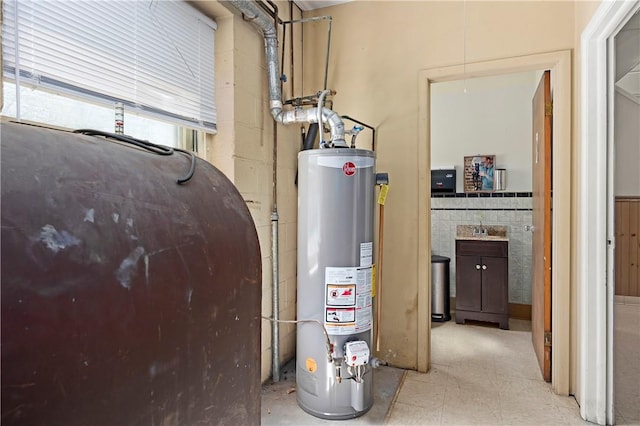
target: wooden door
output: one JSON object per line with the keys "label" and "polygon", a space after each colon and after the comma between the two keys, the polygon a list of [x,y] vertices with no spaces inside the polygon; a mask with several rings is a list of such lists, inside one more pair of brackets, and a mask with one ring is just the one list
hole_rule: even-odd
{"label": "wooden door", "polygon": [[615,265],[614,269],[615,273],[615,295],[626,296],[640,297],[640,197],[615,197],[615,239],[616,243],[615,248]]}
{"label": "wooden door", "polygon": [[550,71],[545,71],[538,86],[532,102],[533,110],[533,170],[532,174],[533,192],[533,236],[532,243],[533,265],[532,298],[532,341],[544,380],[550,383],[551,379],[551,333],[552,329],[551,316],[551,197],[552,185],[552,109]]}

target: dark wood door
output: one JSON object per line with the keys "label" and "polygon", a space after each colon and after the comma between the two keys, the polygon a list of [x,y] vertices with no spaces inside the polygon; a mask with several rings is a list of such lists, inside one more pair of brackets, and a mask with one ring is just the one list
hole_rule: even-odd
{"label": "dark wood door", "polygon": [[456,309],[462,310],[481,311],[481,258],[478,256],[456,256],[456,267],[457,281],[458,285],[456,289]]}
{"label": "dark wood door", "polygon": [[503,314],[508,313],[508,267],[506,258],[490,257],[483,256],[481,268],[482,274],[482,311],[485,312]]}
{"label": "dark wood door", "polygon": [[552,330],[551,315],[551,231],[552,151],[552,108],[550,71],[545,71],[538,86],[532,102],[533,112],[533,156],[533,173],[532,177],[533,189],[533,237],[532,244],[533,266],[532,297],[532,341],[544,380],[551,381],[551,334]]}
{"label": "dark wood door", "polygon": [[615,295],[626,296],[640,297],[640,276],[638,264],[640,266],[640,197],[615,197],[615,255],[614,259],[615,263]]}

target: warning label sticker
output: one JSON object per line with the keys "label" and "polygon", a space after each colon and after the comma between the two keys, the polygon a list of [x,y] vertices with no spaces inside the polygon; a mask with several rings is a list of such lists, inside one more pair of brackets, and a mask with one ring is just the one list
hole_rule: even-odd
{"label": "warning label sticker", "polygon": [[372,325],[372,266],[366,267],[347,267],[341,268],[328,266],[325,270],[325,326],[329,334],[340,335],[348,335],[370,330]]}
{"label": "warning label sticker", "polygon": [[360,267],[367,267],[372,266],[373,252],[373,242],[369,242],[365,243],[360,243]]}
{"label": "warning label sticker", "polygon": [[326,305],[331,306],[354,306],[356,298],[356,286],[352,284],[348,285],[337,285],[329,284],[326,286],[327,290],[327,294]]}
{"label": "warning label sticker", "polygon": [[326,308],[326,322],[331,323],[351,323],[355,321],[355,308],[351,307],[352,308]]}

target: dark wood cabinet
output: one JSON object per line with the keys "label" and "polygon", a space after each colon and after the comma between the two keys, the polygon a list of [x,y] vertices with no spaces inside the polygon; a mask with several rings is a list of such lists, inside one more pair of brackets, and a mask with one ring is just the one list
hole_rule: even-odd
{"label": "dark wood cabinet", "polygon": [[508,329],[508,241],[456,240],[456,323],[464,323],[466,319],[499,323],[500,329]]}

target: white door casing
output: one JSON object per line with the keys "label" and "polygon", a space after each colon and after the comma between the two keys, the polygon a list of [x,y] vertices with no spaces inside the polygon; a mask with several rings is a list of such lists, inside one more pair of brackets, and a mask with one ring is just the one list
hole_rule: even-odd
{"label": "white door casing", "polygon": [[604,1],[600,6],[581,35],[581,103],[580,176],[578,188],[578,265],[577,269],[578,297],[578,382],[581,416],[588,421],[600,424],[611,424],[615,423],[613,385],[613,304],[615,284],[613,278],[613,251],[615,247],[613,224],[613,108],[615,64],[613,38],[627,21],[640,7],[640,1]]}
{"label": "white door casing", "polygon": [[552,262],[555,266],[552,272],[552,282],[557,283],[552,289],[552,321],[554,326],[552,361],[552,389],[557,394],[568,395],[570,378],[570,274],[571,242],[570,224],[571,196],[571,121],[572,75],[571,52],[564,50],[467,64],[424,70],[420,71],[418,76],[419,114],[418,137],[421,142],[418,146],[418,163],[419,177],[417,192],[419,212],[418,231],[419,236],[418,257],[427,261],[419,262],[418,275],[418,349],[417,370],[423,372],[429,371],[430,357],[430,270],[428,261],[430,252],[430,199],[423,194],[429,194],[430,132],[430,85],[436,82],[456,80],[517,72],[551,69],[554,80],[554,109],[553,140],[558,142],[553,144],[553,180],[554,196],[552,202]]}

